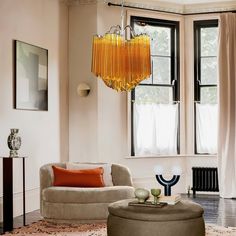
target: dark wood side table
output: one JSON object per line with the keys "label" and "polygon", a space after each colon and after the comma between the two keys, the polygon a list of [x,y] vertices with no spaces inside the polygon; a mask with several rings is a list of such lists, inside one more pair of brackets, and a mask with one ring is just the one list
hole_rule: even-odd
{"label": "dark wood side table", "polygon": [[2,230],[4,234],[7,231],[12,231],[13,229],[13,164],[14,160],[18,159],[22,159],[23,182],[23,223],[24,227],[26,225],[25,208],[25,161],[26,157],[0,157],[2,159],[3,167],[3,228]]}

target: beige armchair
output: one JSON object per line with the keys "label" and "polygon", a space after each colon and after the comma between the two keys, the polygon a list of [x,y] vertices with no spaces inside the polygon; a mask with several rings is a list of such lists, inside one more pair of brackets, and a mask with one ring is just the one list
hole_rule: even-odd
{"label": "beige armchair", "polygon": [[56,222],[83,223],[101,221],[106,221],[108,214],[108,205],[113,202],[124,199],[129,199],[134,197],[134,189],[132,186],[132,181],[130,173],[126,167],[116,164],[112,164],[111,169],[112,179],[114,186],[109,187],[95,188],[66,187],[57,187],[53,186],[53,174],[52,165],[53,165],[65,168],[67,164],[63,163],[54,163],[45,165],[40,168],[40,211],[45,220]]}

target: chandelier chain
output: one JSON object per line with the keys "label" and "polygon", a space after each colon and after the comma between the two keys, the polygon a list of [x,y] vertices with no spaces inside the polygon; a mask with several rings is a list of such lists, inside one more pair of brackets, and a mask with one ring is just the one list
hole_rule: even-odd
{"label": "chandelier chain", "polygon": [[124,33],[124,0],[122,0],[121,5],[121,34],[123,37]]}

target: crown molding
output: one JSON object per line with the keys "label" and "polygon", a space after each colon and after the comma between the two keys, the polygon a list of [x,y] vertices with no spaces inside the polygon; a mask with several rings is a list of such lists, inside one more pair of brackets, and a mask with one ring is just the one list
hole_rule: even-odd
{"label": "crown molding", "polygon": [[199,13],[206,12],[206,13],[210,11],[213,12],[227,11],[236,10],[236,2],[234,1],[230,1],[226,2],[217,2],[213,3],[195,4],[185,4],[184,7],[184,12],[185,14],[194,13]]}
{"label": "crown molding", "polygon": [[86,5],[93,5],[98,3],[99,2],[101,1],[99,0],[63,0],[65,1],[67,5],[71,6]]}
{"label": "crown molding", "polygon": [[[236,1],[215,2],[208,3],[190,4],[181,4],[177,3],[167,2],[156,0],[154,1],[150,0],[146,1],[140,0],[127,0],[124,5],[133,7],[144,8],[152,10],[157,10],[170,12],[174,13],[189,14],[209,12],[213,12],[226,11],[236,10]],[[106,0],[105,2],[111,2],[115,4],[120,4],[120,1],[113,0],[109,1]]]}
{"label": "crown molding", "polygon": [[[152,10],[166,11],[168,12],[184,14],[192,14],[197,13],[212,12],[227,11],[236,10],[236,1],[215,2],[194,4],[183,4],[163,1],[157,0],[146,0],[148,1],[140,0],[128,0],[126,1],[125,1],[124,5],[128,7],[129,6],[133,7],[144,8]],[[100,3],[106,4],[109,2],[116,4],[121,4],[121,1],[113,0],[59,0],[62,2],[68,5],[69,6],[88,5],[92,5]]]}

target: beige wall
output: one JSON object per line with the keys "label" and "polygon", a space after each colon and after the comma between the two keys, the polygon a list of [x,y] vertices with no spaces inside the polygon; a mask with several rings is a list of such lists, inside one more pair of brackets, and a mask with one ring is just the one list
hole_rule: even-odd
{"label": "beige wall", "polygon": [[[68,159],[68,101],[67,97],[68,91],[68,62],[67,58],[68,32],[68,7],[57,0],[0,0],[0,32],[1,37],[0,48],[0,69],[1,73],[0,80],[0,155],[8,155],[7,140],[10,128],[19,128],[22,139],[22,145],[19,154],[28,156],[26,163],[26,207],[27,211],[33,210],[39,208],[39,169],[41,165],[50,162],[55,162]],[[31,111],[17,110],[13,109],[13,40],[19,40],[48,49],[48,55],[49,111]],[[21,214],[22,184],[21,163],[17,159],[14,163],[14,215]],[[0,174],[0,192],[2,196],[2,175]],[[2,172],[2,165],[0,165],[0,173]]]}
{"label": "beige wall", "polygon": [[[92,37],[97,33],[104,34],[109,27],[120,22],[120,10],[114,8],[110,11],[107,10],[107,6],[102,3],[100,4],[76,5],[69,8],[69,48],[70,80],[69,114],[70,138],[70,161],[102,161],[117,162],[127,154],[126,115],[126,93],[120,94],[106,87],[101,80],[96,79],[91,72]],[[91,87],[91,92],[88,97],[82,98],[76,94],[76,88],[80,82],[87,82]]]}
{"label": "beige wall", "polygon": [[[97,143],[98,137],[97,133],[98,127],[98,117],[97,113],[98,107],[97,81],[93,76],[91,72],[91,54],[92,36],[97,32],[97,25],[96,21],[97,17],[97,9],[95,4],[93,5],[85,5],[73,6],[69,8],[69,71],[70,75],[69,90],[69,135],[70,160],[81,161],[96,161],[98,151],[97,150]],[[79,97],[77,94],[77,85],[84,82],[86,83],[92,88],[88,97]]]}
{"label": "beige wall", "polygon": [[[98,82],[98,138],[98,160],[104,162],[120,162],[128,155],[127,140],[128,142],[127,135],[127,93],[123,92],[117,92],[109,88],[99,79]],[[119,8],[114,8],[110,7],[103,3],[97,5],[98,14],[97,25],[97,32],[102,35],[106,33],[112,25],[119,25],[121,21],[120,16],[121,13]]]}

